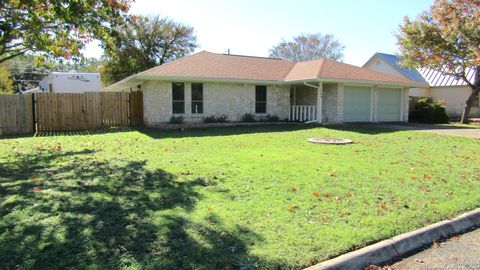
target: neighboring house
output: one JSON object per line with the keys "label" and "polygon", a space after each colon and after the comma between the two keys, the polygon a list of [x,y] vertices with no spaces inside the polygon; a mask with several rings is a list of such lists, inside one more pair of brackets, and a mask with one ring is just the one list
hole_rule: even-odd
{"label": "neighboring house", "polygon": [[422,87],[424,84],[400,77],[372,71],[367,69],[330,60],[321,60],[297,62],[268,58],[212,53],[203,51],[131,76],[105,88],[103,91],[142,90],[144,99],[144,121],[146,125],[154,125],[168,122],[172,116],[183,116],[186,122],[200,122],[208,115],[226,115],[228,121],[241,121],[243,114],[250,113],[258,117],[273,115],[292,121],[316,121],[324,123],[394,121],[408,121],[408,89],[412,87]]}
{"label": "neighboring house", "polygon": [[73,93],[94,92],[98,92],[102,90],[101,83],[101,78],[99,73],[84,73],[62,72],[53,72],[47,76],[39,83],[39,87],[43,92],[52,93]]}
{"label": "neighboring house", "polygon": [[18,94],[26,94],[39,93],[43,93],[43,91],[38,87],[34,87],[36,88],[32,88],[21,92]]}
{"label": "neighboring house", "polygon": [[[427,87],[413,88],[409,91],[413,101],[417,100],[420,97],[429,97],[436,101],[440,101],[444,102],[447,112],[450,117],[456,118],[462,115],[465,102],[471,93],[471,89],[463,80],[450,76],[441,74],[440,72],[429,69],[412,69],[401,67],[399,64],[400,59],[394,55],[380,53],[376,53],[362,66],[374,71],[381,72],[391,75],[398,76],[428,85]],[[472,108],[470,115],[472,117],[480,117],[480,96]],[[467,78],[473,81],[475,73],[473,69],[467,70]]]}

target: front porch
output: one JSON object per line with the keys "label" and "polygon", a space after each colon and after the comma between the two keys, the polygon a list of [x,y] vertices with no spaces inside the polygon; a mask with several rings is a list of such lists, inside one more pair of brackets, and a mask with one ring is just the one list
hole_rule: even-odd
{"label": "front porch", "polygon": [[294,122],[317,122],[321,123],[326,122],[338,122],[339,120],[338,113],[340,104],[338,101],[338,83],[319,83],[308,83],[291,85],[290,90],[290,99],[289,116],[288,120]]}

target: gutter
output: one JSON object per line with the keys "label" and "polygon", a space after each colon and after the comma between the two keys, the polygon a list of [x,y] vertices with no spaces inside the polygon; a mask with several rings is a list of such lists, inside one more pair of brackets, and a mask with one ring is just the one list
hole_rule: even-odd
{"label": "gutter", "polygon": [[310,84],[306,81],[304,81],[304,85],[317,89],[320,89],[320,85],[318,86],[312,85]]}
{"label": "gutter", "polygon": [[429,87],[429,85],[427,84],[423,84],[414,82],[410,83],[399,83],[382,81],[360,80],[349,80],[338,78],[340,79],[318,78],[317,79],[295,80],[287,81],[283,81],[288,84],[295,83],[312,82],[316,82],[321,81],[325,83],[342,83],[348,85],[359,85],[357,84],[367,85],[372,86],[370,85],[385,86],[403,87],[414,88],[420,88]]}

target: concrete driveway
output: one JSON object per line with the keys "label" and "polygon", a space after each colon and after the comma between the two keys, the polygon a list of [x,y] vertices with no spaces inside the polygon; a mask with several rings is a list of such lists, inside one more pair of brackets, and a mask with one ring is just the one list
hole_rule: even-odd
{"label": "concrete driveway", "polygon": [[392,265],[380,268],[378,269],[407,270],[439,270],[443,269],[474,270],[480,269],[480,228],[471,232],[458,236],[452,238],[444,242],[438,243],[434,243],[430,248],[416,254]]}
{"label": "concrete driveway", "polygon": [[472,138],[480,140],[480,128],[468,127],[445,126],[431,125],[423,124],[401,123],[383,123],[379,124],[374,125],[376,126],[398,130],[413,130],[425,132],[455,136],[466,137]]}

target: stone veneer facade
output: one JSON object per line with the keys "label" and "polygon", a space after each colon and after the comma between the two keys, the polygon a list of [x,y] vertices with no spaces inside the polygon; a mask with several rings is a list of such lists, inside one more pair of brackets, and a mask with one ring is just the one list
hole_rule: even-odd
{"label": "stone veneer facade", "polygon": [[[185,114],[182,115],[186,123],[201,123],[205,117],[212,115],[218,116],[227,115],[227,121],[241,121],[243,115],[247,113],[255,114],[255,84],[215,82],[203,82],[203,98],[204,114],[191,114],[191,83],[185,81]],[[172,82],[160,81],[147,81],[142,84],[144,103],[144,123],[151,126],[168,123],[172,115]],[[343,123],[343,93],[344,85],[340,83],[323,83],[322,108],[322,123]],[[267,85],[267,114],[255,115],[259,117],[268,115],[276,115],[282,120],[288,118],[290,102],[294,86],[277,84],[279,85]],[[296,105],[317,105],[317,90],[303,85],[296,87]],[[403,90],[403,98],[403,121],[408,120],[408,91]],[[376,106],[373,107],[373,121],[377,121]],[[378,102],[374,99],[375,106]],[[374,93],[376,87],[372,87]]]}
{"label": "stone veneer facade", "polygon": [[[185,113],[183,115],[185,122],[202,122],[205,117],[212,115],[218,116],[227,115],[227,121],[241,121],[243,115],[247,113],[255,114],[255,84],[209,82],[203,83],[203,102],[204,110],[203,114],[191,114],[191,83],[185,81]],[[144,121],[146,125],[153,125],[167,123],[170,119],[172,115],[172,83],[161,81],[147,81],[142,84],[142,89],[144,93]],[[267,85],[267,114],[258,114],[255,116],[275,115],[282,119],[288,118],[288,114],[290,102],[290,93],[288,85]]]}

